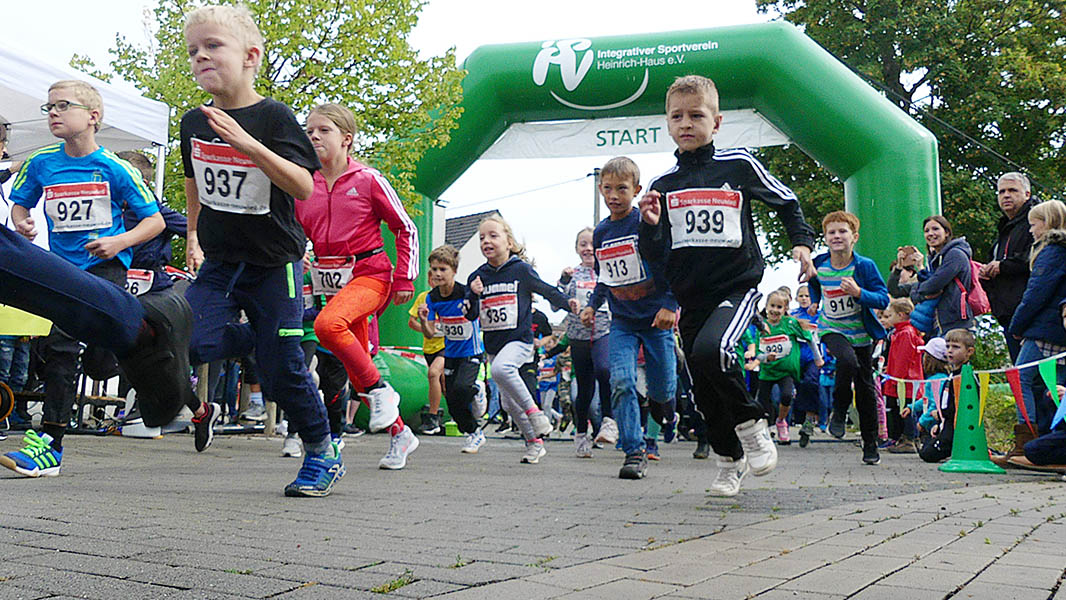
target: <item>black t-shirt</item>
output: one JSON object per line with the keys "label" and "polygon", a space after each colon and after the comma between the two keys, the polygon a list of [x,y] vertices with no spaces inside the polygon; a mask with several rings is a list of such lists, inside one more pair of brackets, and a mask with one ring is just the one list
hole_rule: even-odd
{"label": "black t-shirt", "polygon": [[[274,267],[299,259],[304,255],[306,242],[302,228],[296,219],[293,197],[275,185],[243,155],[224,142],[210,127],[203,112],[199,108],[188,111],[182,118],[180,129],[181,149],[185,177],[196,179],[201,206],[197,227],[199,242],[206,258],[214,261],[247,263],[259,266]],[[265,98],[254,105],[226,111],[247,132],[279,156],[313,172],[321,167],[310,141],[288,106],[270,98]]]}

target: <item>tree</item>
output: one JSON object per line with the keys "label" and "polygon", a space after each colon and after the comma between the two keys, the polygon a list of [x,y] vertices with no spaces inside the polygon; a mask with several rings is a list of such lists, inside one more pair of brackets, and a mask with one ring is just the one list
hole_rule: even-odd
{"label": "tree", "polygon": [[[1066,47],[1066,3],[1062,0],[846,0],[756,0],[760,11],[781,14],[879,89],[937,136],[939,145],[943,210],[958,235],[965,235],[974,248],[975,259],[984,259],[995,239],[995,224],[999,214],[994,193],[996,177],[1006,171],[1022,170],[1037,182],[1033,196],[1066,198]],[[843,208],[843,191],[841,183],[795,147],[760,151],[766,165],[798,194],[809,222],[817,225],[826,212]],[[781,255],[788,243],[779,224],[761,209],[760,223]],[[928,215],[915,215],[915,239],[920,238],[920,220]],[[965,139],[965,135],[989,148],[990,152]],[[1014,167],[994,153],[1022,167]]]}
{"label": "tree", "polygon": [[[387,175],[410,209],[416,210],[422,199],[410,184],[416,164],[427,148],[446,144],[458,117],[463,72],[455,67],[454,48],[440,56],[421,59],[406,41],[426,0],[245,0],[266,41],[266,51],[256,83],[257,91],[287,104],[302,118],[316,103],[335,102],[351,108],[358,123],[355,153]],[[111,68],[117,76],[134,84],[145,96],[165,102],[172,107],[171,132],[172,142],[166,168],[166,196],[174,209],[184,210],[183,174],[176,136],[181,115],[209,99],[192,78],[183,33],[184,15],[201,4],[187,0],[161,0],[155,10],[146,14],[147,28],[155,34],[147,45],[137,45],[118,35],[112,52]],[[71,62],[89,73],[96,69],[85,57],[77,56]]]}

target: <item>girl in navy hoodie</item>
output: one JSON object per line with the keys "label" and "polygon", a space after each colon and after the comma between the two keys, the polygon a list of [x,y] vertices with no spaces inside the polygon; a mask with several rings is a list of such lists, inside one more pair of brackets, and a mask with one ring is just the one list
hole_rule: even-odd
{"label": "girl in navy hoodie", "polygon": [[[1066,331],[1063,327],[1059,307],[1066,294],[1066,205],[1056,199],[1038,204],[1031,209],[1028,217],[1034,240],[1030,261],[1031,275],[1021,300],[1015,311],[1009,327],[1009,334],[1023,341],[1016,364],[1030,363],[1066,351]],[[1020,376],[1024,403],[1040,434],[1048,432],[1055,409],[1050,403],[1037,400],[1045,397],[1045,390],[1036,367],[1021,370]],[[1016,427],[1016,435],[1028,428]],[[1024,421],[1019,414],[1019,426]],[[1065,383],[1060,376],[1059,384]]]}
{"label": "girl in navy hoodie", "polygon": [[521,463],[536,464],[545,453],[542,437],[554,430],[551,422],[536,405],[519,372],[520,367],[531,360],[533,353],[532,312],[531,305],[533,291],[542,296],[558,310],[569,310],[569,299],[553,286],[541,280],[536,272],[525,259],[524,247],[518,244],[509,225],[499,215],[489,215],[479,226],[480,248],[487,261],[469,276],[468,285],[476,302],[480,296],[480,322],[493,378],[500,390],[501,404],[521,431],[526,442],[526,450]]}

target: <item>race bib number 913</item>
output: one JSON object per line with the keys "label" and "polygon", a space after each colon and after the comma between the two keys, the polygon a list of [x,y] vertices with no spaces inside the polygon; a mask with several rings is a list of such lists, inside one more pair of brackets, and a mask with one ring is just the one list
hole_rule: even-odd
{"label": "race bib number 913", "polygon": [[667,193],[667,210],[671,229],[672,249],[687,247],[721,247],[736,248],[741,246],[742,240],[741,215],[742,197],[739,191],[718,189],[698,188]]}
{"label": "race bib number 913", "polygon": [[192,161],[199,200],[203,204],[220,211],[239,214],[264,215],[270,212],[271,181],[255,164],[250,158],[227,144],[192,139]]}
{"label": "race bib number 913", "polygon": [[622,241],[611,241],[595,251],[599,269],[598,280],[611,288],[637,283],[645,279],[642,262],[639,256],[634,239],[626,239]]}

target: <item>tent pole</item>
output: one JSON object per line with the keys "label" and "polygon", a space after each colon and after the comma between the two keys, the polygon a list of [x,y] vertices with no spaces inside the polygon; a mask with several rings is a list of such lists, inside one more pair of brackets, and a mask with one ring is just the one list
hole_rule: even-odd
{"label": "tent pole", "polygon": [[154,186],[156,195],[159,199],[163,200],[164,167],[164,163],[166,154],[166,145],[156,145],[156,152],[155,177]]}

